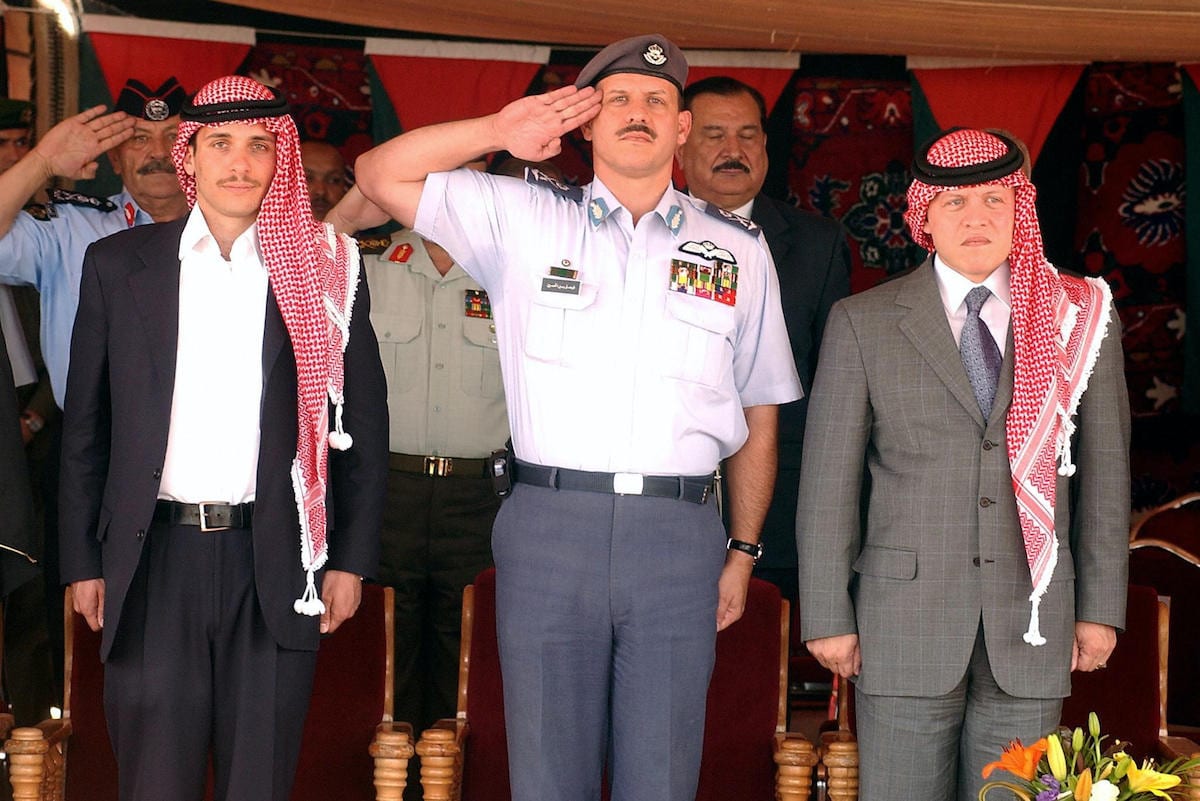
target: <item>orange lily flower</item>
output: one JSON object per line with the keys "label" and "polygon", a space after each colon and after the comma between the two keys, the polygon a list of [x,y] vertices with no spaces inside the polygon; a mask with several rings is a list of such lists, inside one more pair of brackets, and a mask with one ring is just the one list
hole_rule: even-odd
{"label": "orange lily flower", "polygon": [[1015,739],[1004,749],[999,760],[988,764],[982,769],[982,777],[986,779],[997,768],[1004,770],[1024,780],[1031,780],[1035,777],[1038,763],[1047,750],[1048,743],[1046,738],[1042,738],[1029,747],[1024,747],[1019,739]]}

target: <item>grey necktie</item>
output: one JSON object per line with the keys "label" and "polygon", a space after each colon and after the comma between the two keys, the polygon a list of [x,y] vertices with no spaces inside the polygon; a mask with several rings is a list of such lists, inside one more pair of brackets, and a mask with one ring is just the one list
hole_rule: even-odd
{"label": "grey necktie", "polygon": [[989,418],[993,405],[1001,364],[1000,352],[986,324],[979,316],[980,309],[991,294],[987,287],[979,286],[971,290],[966,297],[967,313],[960,339],[960,354],[979,406],[985,420]]}

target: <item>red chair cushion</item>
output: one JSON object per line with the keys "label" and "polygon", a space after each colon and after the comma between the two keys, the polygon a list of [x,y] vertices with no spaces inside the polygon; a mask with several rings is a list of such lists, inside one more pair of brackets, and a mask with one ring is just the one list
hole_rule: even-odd
{"label": "red chair cushion", "polygon": [[504,722],[503,687],[501,676],[496,629],[495,593],[495,569],[491,568],[478,575],[474,584],[474,610],[470,651],[470,668],[467,689],[467,717],[470,727],[466,745],[463,775],[463,798],[472,801],[511,801],[507,755],[507,743]]}
{"label": "red chair cushion", "polygon": [[775,794],[773,750],[779,716],[781,596],[775,585],[752,578],[745,612],[739,621],[723,631],[717,637],[716,660],[707,698],[705,733],[697,801],[773,801]]}

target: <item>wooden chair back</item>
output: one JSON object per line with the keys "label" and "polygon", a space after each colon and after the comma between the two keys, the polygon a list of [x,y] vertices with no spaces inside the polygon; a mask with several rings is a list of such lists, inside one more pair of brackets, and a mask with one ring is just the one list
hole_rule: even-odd
{"label": "wooden chair back", "polygon": [[1170,598],[1170,637],[1166,672],[1169,679],[1170,692],[1166,697],[1166,722],[1186,727],[1200,727],[1200,614],[1200,557],[1175,543],[1153,538],[1140,538],[1130,542],[1129,569],[1130,582],[1154,588],[1159,594]]}

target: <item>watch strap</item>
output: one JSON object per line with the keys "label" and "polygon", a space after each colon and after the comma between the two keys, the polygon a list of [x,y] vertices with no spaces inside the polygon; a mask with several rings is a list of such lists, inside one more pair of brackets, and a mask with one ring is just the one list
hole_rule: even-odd
{"label": "watch strap", "polygon": [[763,552],[763,547],[761,543],[750,543],[745,541],[729,538],[727,542],[727,550],[732,550],[739,551],[748,555],[757,563],[761,557]]}

